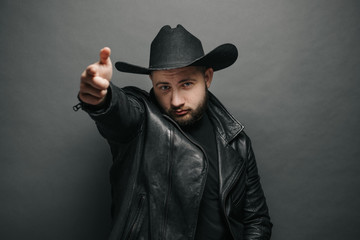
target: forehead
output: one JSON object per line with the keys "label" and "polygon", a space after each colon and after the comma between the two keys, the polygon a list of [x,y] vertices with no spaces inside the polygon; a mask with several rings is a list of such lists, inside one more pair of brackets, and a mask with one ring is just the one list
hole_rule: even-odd
{"label": "forehead", "polygon": [[169,80],[167,81],[176,80],[180,80],[195,76],[199,74],[200,74],[200,72],[197,67],[193,66],[190,66],[186,67],[173,69],[167,70],[152,71],[152,80],[156,82],[156,81],[160,81]]}

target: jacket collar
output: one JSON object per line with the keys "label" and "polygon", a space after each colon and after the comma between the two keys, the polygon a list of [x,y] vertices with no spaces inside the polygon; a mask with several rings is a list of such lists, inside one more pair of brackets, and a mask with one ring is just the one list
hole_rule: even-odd
{"label": "jacket collar", "polygon": [[[221,138],[226,142],[226,144],[230,143],[245,127],[238,121],[235,118],[232,114],[230,114],[220,101],[208,90],[209,97],[208,106],[207,110],[210,118],[214,125],[215,129],[218,133]],[[154,94],[153,87],[150,91],[150,98],[153,103],[159,108],[160,112],[164,113],[163,112],[160,106],[157,102]]]}
{"label": "jacket collar", "polygon": [[209,115],[211,119],[213,122],[215,128],[221,138],[228,144],[244,129],[244,126],[237,120],[235,118],[232,114],[230,114],[220,101],[209,91],[209,105],[208,109]]}

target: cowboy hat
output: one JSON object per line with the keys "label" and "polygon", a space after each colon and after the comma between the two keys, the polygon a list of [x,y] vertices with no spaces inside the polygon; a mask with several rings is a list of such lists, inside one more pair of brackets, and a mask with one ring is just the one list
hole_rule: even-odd
{"label": "cowboy hat", "polygon": [[211,67],[215,71],[223,69],[230,66],[236,61],[238,54],[237,48],[232,44],[229,43],[221,45],[205,55],[202,46],[201,41],[189,32],[182,26],[179,24],[176,28],[172,28],[168,25],[162,27],[157,35],[151,43],[149,67],[148,68],[139,66],[124,62],[116,62],[115,66],[118,71],[139,74],[149,74],[153,71],[160,70],[166,70],[190,66],[200,66]]}

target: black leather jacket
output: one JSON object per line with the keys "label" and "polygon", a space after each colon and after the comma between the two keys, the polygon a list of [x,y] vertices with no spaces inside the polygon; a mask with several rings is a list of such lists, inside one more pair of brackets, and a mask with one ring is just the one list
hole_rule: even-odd
{"label": "black leather jacket", "polygon": [[[109,239],[151,239],[158,240],[193,239],[196,228],[198,211],[207,175],[207,161],[203,149],[191,140],[178,126],[175,122],[166,115],[162,114],[152,95],[135,87],[129,87],[121,89],[111,84],[109,92],[110,102],[106,109],[98,111],[93,111],[83,107],[95,121],[102,136],[106,138],[110,145],[113,157],[113,165],[110,171],[110,176],[112,188],[112,228]],[[255,159],[249,137],[243,132],[243,127],[223,106],[210,92],[208,112],[216,130],[219,165],[220,198],[225,216],[232,235],[234,239],[270,239],[272,225],[269,217],[268,210],[260,183]]]}

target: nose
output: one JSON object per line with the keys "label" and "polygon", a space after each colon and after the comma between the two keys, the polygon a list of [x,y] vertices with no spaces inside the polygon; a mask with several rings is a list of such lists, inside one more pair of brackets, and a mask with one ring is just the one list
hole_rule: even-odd
{"label": "nose", "polygon": [[179,108],[183,106],[185,102],[183,97],[178,91],[174,91],[172,92],[171,101],[171,107],[174,108]]}

